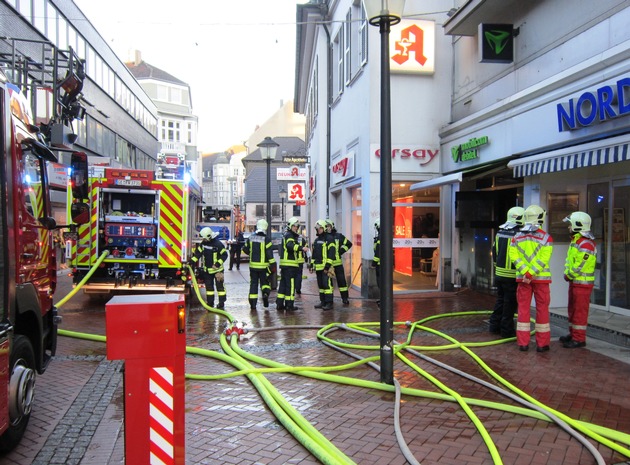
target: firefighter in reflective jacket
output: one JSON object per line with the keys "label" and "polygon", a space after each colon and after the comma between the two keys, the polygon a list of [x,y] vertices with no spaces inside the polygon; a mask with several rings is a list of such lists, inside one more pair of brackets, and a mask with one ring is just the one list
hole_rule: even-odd
{"label": "firefighter in reflective jacket", "polygon": [[338,232],[332,220],[327,219],[326,222],[327,227],[326,229],[327,233],[331,235],[335,246],[332,259],[337,285],[339,289],[343,304],[345,306],[349,305],[349,297],[348,286],[344,269],[342,256],[349,251],[353,244],[345,235],[340,232]]}
{"label": "firefighter in reflective jacket", "polygon": [[529,350],[530,330],[530,308],[533,293],[536,304],[535,333],[537,348],[537,352],[545,352],[549,350],[550,340],[550,332],[549,313],[551,272],[549,266],[553,249],[553,238],[540,227],[544,221],[546,213],[539,205],[531,205],[525,211],[524,215],[525,225],[515,236],[512,240],[512,246],[509,253],[516,270],[518,313],[516,334],[519,350],[524,351]]}
{"label": "firefighter in reflective jacket", "polygon": [[516,270],[509,256],[509,251],[512,239],[524,224],[523,218],[525,210],[521,207],[516,206],[509,209],[505,223],[500,225],[493,245],[492,254],[494,267],[495,283],[497,290],[497,298],[489,322],[489,331],[494,334],[499,334],[504,338],[515,337],[514,316],[517,311],[517,296]]}
{"label": "firefighter in reflective jacket", "polygon": [[586,346],[586,336],[590,299],[594,285],[596,260],[596,246],[593,235],[590,230],[591,224],[591,217],[585,212],[574,212],[562,221],[570,223],[569,229],[572,239],[567,254],[564,272],[564,279],[569,283],[568,306],[569,334],[559,338],[565,348],[578,348]]}
{"label": "firefighter in reflective jacket", "polygon": [[228,257],[228,252],[224,245],[218,238],[219,233],[214,231],[208,227],[203,227],[199,233],[202,241],[198,246],[194,248],[191,260],[193,267],[199,267],[206,289],[206,300],[208,305],[214,307],[215,294],[214,289],[215,285],[218,298],[218,303],[217,308],[224,309],[224,305],[226,300],[226,293],[224,285],[224,263]]}
{"label": "firefighter in reflective jacket", "polygon": [[269,281],[269,275],[276,272],[276,263],[273,255],[272,242],[266,235],[268,224],[266,220],[262,219],[257,222],[256,226],[257,230],[246,241],[243,250],[249,257],[250,281],[250,285],[248,298],[250,305],[252,311],[256,310],[258,295],[258,286],[260,285],[263,301],[263,305],[266,309],[269,305],[269,295],[271,291],[271,287]]}
{"label": "firefighter in reflective jacket", "polygon": [[320,302],[313,307],[325,310],[329,310],[333,308],[333,289],[332,279],[335,275],[333,264],[334,248],[335,250],[334,240],[331,235],[326,232],[326,220],[319,219],[316,223],[315,228],[317,236],[312,245],[312,260],[311,265],[316,272]]}
{"label": "firefighter in reflective jacket", "polygon": [[276,305],[278,310],[296,310],[295,303],[295,284],[299,269],[298,257],[301,252],[307,252],[309,247],[301,245],[299,238],[299,218],[293,217],[288,220],[286,232],[283,234],[282,245],[280,252],[280,262],[281,276],[278,288]]}

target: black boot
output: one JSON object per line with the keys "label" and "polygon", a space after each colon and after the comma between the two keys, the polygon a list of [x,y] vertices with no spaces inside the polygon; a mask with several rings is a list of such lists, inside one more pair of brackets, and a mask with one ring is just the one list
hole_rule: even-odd
{"label": "black boot", "polygon": [[267,293],[263,293],[263,304],[264,308],[268,308],[269,306],[269,294]]}
{"label": "black boot", "polygon": [[323,308],[324,304],[325,306],[324,302],[322,302],[320,301],[319,303],[314,305],[314,308]]}

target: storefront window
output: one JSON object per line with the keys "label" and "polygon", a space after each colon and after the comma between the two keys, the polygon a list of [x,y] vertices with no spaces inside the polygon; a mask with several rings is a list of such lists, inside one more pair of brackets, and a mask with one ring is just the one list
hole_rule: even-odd
{"label": "storefront window", "polygon": [[591,295],[591,302],[598,305],[606,306],[606,258],[607,254],[604,236],[605,223],[604,220],[605,213],[608,209],[609,195],[609,183],[589,184],[587,191],[587,212],[592,218],[591,231],[595,237],[598,253],[595,275],[595,282],[594,289]]}

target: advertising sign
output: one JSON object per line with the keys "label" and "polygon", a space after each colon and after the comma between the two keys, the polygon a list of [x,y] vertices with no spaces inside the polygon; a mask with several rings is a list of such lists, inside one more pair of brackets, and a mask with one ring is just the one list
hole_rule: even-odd
{"label": "advertising sign", "polygon": [[295,202],[297,206],[302,206],[306,205],[306,183],[288,183],[287,187],[288,193],[287,202]]}
{"label": "advertising sign", "polygon": [[[412,227],[413,215],[413,206],[398,206],[394,208],[394,240],[399,239],[408,239],[413,237]],[[408,276],[412,276],[412,247],[400,247],[394,249],[394,267],[395,271]],[[406,197],[397,201],[403,203],[413,203],[413,197]]]}

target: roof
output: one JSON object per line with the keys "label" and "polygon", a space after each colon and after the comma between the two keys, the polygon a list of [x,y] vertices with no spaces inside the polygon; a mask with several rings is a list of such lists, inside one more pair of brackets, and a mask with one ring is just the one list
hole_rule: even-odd
{"label": "roof", "polygon": [[137,80],[148,79],[153,79],[188,87],[187,83],[158,68],[151,65],[144,61],[140,61],[139,63],[126,63],[126,65],[130,71]]}

